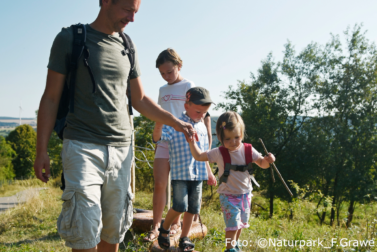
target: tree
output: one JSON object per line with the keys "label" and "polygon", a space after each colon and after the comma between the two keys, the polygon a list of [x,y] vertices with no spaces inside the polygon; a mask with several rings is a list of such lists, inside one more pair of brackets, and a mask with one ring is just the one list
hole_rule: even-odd
{"label": "tree", "polygon": [[15,174],[17,178],[26,177],[35,177],[34,173],[33,164],[35,159],[36,145],[36,133],[34,129],[29,125],[24,124],[17,127],[11,132],[9,134],[6,139],[9,143],[12,148],[16,153],[16,155],[12,162],[14,168]]}
{"label": "tree", "polygon": [[335,209],[337,209],[342,198],[349,200],[349,213],[347,227],[351,222],[356,203],[364,201],[364,196],[372,191],[375,186],[374,181],[376,173],[375,160],[375,153],[377,153],[376,131],[377,119],[377,98],[376,94],[377,82],[377,50],[375,44],[370,44],[361,30],[361,26],[355,25],[353,31],[347,29],[345,33],[346,43],[345,52],[338,36],[332,36],[332,40],[323,47],[316,46],[312,57],[307,59],[307,64],[311,64],[315,77],[314,88],[319,97],[316,104],[323,116],[332,116],[335,122],[332,126],[331,133],[334,137],[332,144],[332,149],[334,161],[332,183],[333,208],[331,212],[331,225],[335,219]]}
{"label": "tree", "polygon": [[62,150],[63,144],[62,140],[59,138],[55,131],[53,131],[50,137],[48,145],[48,153],[50,160],[50,169],[51,175],[54,179],[55,178],[61,175],[62,171],[62,160],[60,155]]}
{"label": "tree", "polygon": [[[144,116],[140,114],[140,116],[134,118],[135,138],[135,145],[141,147],[150,149],[152,146],[148,143],[152,143],[152,136],[154,125],[155,123]],[[136,182],[137,188],[144,190],[153,190],[153,169],[145,162],[137,161],[136,159],[136,163],[138,167],[135,172]],[[136,148],[135,151],[135,156],[140,160],[148,160],[153,162],[150,165],[153,167],[154,151],[144,149]]]}
{"label": "tree", "polygon": [[[377,151],[377,50],[375,44],[370,44],[361,30],[361,26],[356,25],[352,32],[349,28],[345,33],[347,42],[345,52],[338,36],[332,36],[331,41],[324,46],[313,43],[309,44],[302,52],[296,55],[293,47],[289,42],[285,47],[285,54],[282,63],[273,62],[271,53],[263,63],[256,77],[252,74],[251,83],[239,82],[237,89],[230,87],[225,94],[227,101],[219,104],[218,108],[239,110],[245,122],[248,136],[246,140],[256,144],[258,137],[262,137],[269,150],[275,154],[281,172],[286,179],[295,181],[302,186],[308,183],[312,191],[321,190],[322,198],[319,199],[318,207],[322,200],[332,198],[330,225],[334,223],[336,214],[339,224],[339,210],[342,202],[349,202],[347,226],[351,223],[356,203],[363,203],[365,196],[376,192],[375,184],[376,170],[375,160]],[[281,183],[272,184],[269,173],[257,173],[257,178],[267,185],[268,196],[270,197],[270,215],[272,215],[273,201],[274,194],[284,197]],[[318,213],[321,224],[325,220],[326,212]]]}
{"label": "tree", "polygon": [[13,179],[15,175],[13,169],[12,159],[16,156],[16,153],[6,141],[4,137],[0,136],[0,180],[4,180]]}
{"label": "tree", "polygon": [[[280,164],[286,163],[289,158],[289,150],[288,146],[293,146],[297,149],[294,143],[295,135],[308,119],[307,114],[311,108],[309,102],[310,89],[307,82],[305,65],[301,64],[302,59],[298,56],[295,56],[295,51],[291,43],[285,44],[285,54],[283,63],[275,63],[270,53],[266,60],[262,61],[262,65],[258,72],[257,76],[251,75],[251,83],[239,82],[237,89],[230,87],[225,96],[228,102],[220,103],[217,107],[226,110],[239,110],[245,123],[247,136],[244,140],[255,144],[259,150],[263,151],[262,146],[258,144],[258,139],[262,138],[267,147],[270,152],[274,153]],[[288,195],[280,181],[274,185],[272,178],[271,172],[257,172],[256,177],[261,181],[262,186],[267,185],[268,196],[270,200],[270,216],[273,216],[273,202],[274,198],[277,194],[282,197],[286,197]],[[284,177],[289,180],[295,180],[296,176],[300,172],[290,165],[279,165],[280,170]]]}

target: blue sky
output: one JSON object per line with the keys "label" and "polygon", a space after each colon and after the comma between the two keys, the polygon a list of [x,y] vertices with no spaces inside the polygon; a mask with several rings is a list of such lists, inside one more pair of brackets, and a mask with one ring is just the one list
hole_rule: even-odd
{"label": "blue sky", "polygon": [[[250,72],[256,72],[262,61],[271,51],[277,61],[282,59],[283,46],[289,39],[295,46],[298,52],[312,41],[324,44],[330,40],[330,33],[342,35],[347,26],[363,23],[369,40],[377,41],[376,18],[377,1],[373,0],[357,1],[341,0],[321,1],[276,0],[271,1],[237,0],[230,1],[218,0],[192,0],[188,1],[166,0],[142,0],[141,7],[134,22],[127,27],[125,32],[129,34],[138,48],[143,84],[147,95],[156,100],[159,87],[165,84],[154,64],[159,52],[169,47],[175,48],[183,60],[182,76],[209,90],[214,101],[219,102],[223,99],[221,95],[231,85],[236,85],[238,80],[249,80]],[[0,116],[18,117],[20,104],[23,108],[22,117],[34,117],[45,85],[49,53],[53,40],[62,27],[69,26],[74,23],[90,23],[96,18],[99,9],[97,0],[66,0],[62,1],[40,0],[19,0],[17,1],[3,1],[0,11],[0,94]],[[209,110],[216,115],[222,112]]]}

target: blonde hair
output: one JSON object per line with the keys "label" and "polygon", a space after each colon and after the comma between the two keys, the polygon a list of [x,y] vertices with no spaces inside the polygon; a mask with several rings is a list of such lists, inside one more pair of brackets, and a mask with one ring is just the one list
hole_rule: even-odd
{"label": "blonde hair", "polygon": [[216,125],[216,131],[217,137],[221,144],[223,145],[223,140],[224,142],[225,135],[224,131],[225,129],[231,131],[238,127],[240,127],[240,128],[242,135],[242,140],[244,140],[245,134],[245,125],[241,116],[237,113],[233,111],[229,111],[224,113],[218,118]]}
{"label": "blonde hair", "polygon": [[183,61],[175,50],[171,48],[168,48],[160,53],[156,61],[156,68],[157,68],[166,62],[169,61],[173,63],[173,65],[177,65],[182,66]]}

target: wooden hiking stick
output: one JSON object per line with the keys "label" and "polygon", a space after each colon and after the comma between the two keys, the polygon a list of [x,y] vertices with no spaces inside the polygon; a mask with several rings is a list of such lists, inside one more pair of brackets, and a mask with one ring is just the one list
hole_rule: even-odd
{"label": "wooden hiking stick", "polygon": [[[290,195],[291,195],[292,198],[293,196],[293,194],[292,193],[286,184],[283,178],[277,168],[275,164],[273,162],[272,165],[279,177],[282,182]],[[268,152],[261,138],[259,138],[259,140],[261,143],[267,155],[268,155]],[[271,171],[273,175],[273,170],[271,170]],[[273,178],[274,180],[274,177]]]}

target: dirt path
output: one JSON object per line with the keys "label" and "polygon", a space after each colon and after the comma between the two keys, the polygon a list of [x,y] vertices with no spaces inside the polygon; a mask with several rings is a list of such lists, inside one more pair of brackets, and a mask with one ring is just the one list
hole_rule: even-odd
{"label": "dirt path", "polygon": [[42,190],[46,189],[48,188],[31,188],[26,190],[25,190],[18,193],[12,196],[8,197],[0,197],[0,214],[10,208],[14,207],[19,204],[26,202],[28,198],[34,197],[37,194]]}

